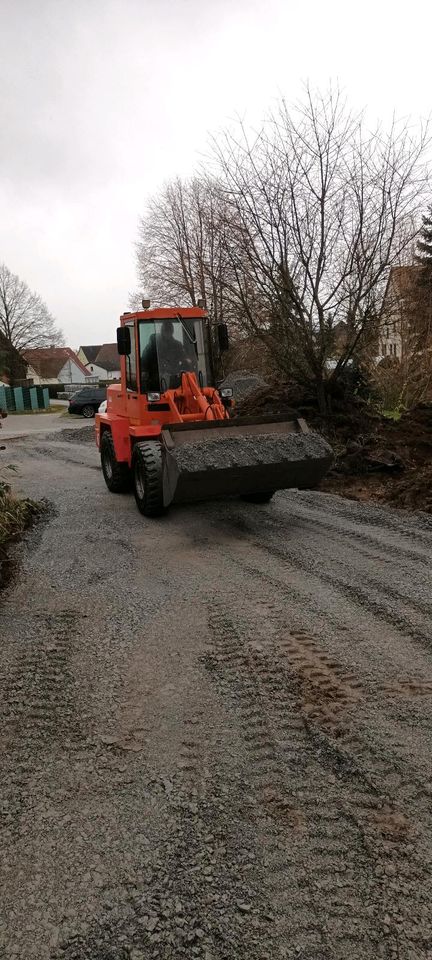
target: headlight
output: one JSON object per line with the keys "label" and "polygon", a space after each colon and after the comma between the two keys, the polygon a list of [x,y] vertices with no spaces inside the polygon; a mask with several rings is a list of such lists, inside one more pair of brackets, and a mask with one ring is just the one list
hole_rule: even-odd
{"label": "headlight", "polygon": [[148,392],[147,397],[148,401],[151,402],[155,402],[160,400],[160,393],[158,392]]}
{"label": "headlight", "polygon": [[220,396],[223,398],[232,398],[233,394],[233,389],[231,388],[223,388],[218,392],[220,392]]}

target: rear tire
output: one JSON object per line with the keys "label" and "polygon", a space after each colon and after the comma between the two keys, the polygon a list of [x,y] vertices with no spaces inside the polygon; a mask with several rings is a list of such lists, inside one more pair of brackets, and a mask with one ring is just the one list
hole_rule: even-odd
{"label": "rear tire", "polygon": [[275,491],[268,491],[268,492],[252,494],[247,494],[242,496],[241,499],[247,502],[258,504],[265,504],[271,501]]}
{"label": "rear tire", "polygon": [[163,500],[162,465],[162,451],[160,443],[153,441],[146,441],[135,444],[132,465],[134,495],[138,508],[145,517],[154,517],[161,516],[165,511]]}
{"label": "rear tire", "polygon": [[82,409],[82,413],[83,417],[88,418],[93,418],[95,415],[95,409],[92,405],[88,404],[86,404]]}
{"label": "rear tire", "polygon": [[102,434],[100,447],[101,465],[105,482],[110,492],[117,493],[123,493],[129,491],[131,487],[131,471],[126,463],[119,463],[116,458],[113,439],[110,431],[106,430]]}

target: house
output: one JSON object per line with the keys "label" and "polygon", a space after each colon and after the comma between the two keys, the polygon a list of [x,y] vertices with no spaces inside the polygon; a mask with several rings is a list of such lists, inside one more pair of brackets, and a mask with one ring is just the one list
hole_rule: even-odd
{"label": "house", "polygon": [[425,285],[422,281],[423,268],[419,265],[406,265],[391,268],[389,277],[383,300],[379,336],[379,358],[393,357],[401,360],[408,356],[420,355],[432,349],[432,285]]}
{"label": "house", "polygon": [[92,356],[97,347],[80,347],[78,355],[91,357],[86,364],[86,368],[93,376],[97,376],[101,380],[119,380],[121,375],[120,370],[120,356],[119,358],[117,343],[106,343],[97,348],[97,353]]}
{"label": "house", "polygon": [[84,366],[88,367],[87,366],[94,363],[96,359],[96,357],[102,346],[103,345],[99,344],[95,345],[80,346],[77,352],[78,359],[82,362]]}
{"label": "house", "polygon": [[32,379],[35,385],[42,384],[72,384],[76,385],[87,382],[92,382],[92,378],[90,373],[72,349],[67,347],[48,347],[46,348],[36,348],[24,350],[23,355],[28,365],[28,377]]}

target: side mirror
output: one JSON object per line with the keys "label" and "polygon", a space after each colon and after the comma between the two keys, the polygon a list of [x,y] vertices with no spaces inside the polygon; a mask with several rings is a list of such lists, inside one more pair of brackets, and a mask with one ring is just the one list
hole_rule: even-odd
{"label": "side mirror", "polygon": [[131,345],[130,328],[126,326],[117,328],[117,342],[118,352],[120,356],[126,356],[130,355],[131,351]]}
{"label": "side mirror", "polygon": [[217,326],[219,348],[221,352],[226,352],[229,348],[229,337],[227,325],[223,323],[219,323]]}

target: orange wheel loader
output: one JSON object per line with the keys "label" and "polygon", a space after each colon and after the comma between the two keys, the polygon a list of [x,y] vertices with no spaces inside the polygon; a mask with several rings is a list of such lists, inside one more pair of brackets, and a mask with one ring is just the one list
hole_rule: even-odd
{"label": "orange wheel loader", "polygon": [[[214,341],[207,312],[202,307],[150,309],[149,301],[143,301],[142,311],[122,314],[117,332],[118,351],[121,358],[121,383],[107,387],[107,411],[96,415],[96,438],[105,482],[110,492],[119,493],[133,488],[138,509],[147,517],[159,516],[173,503],[202,500],[227,496],[239,496],[257,503],[268,502],[276,490],[293,487],[308,488],[315,487],[332,463],[333,454],[325,440],[308,429],[303,420],[289,421],[282,417],[232,418],[233,405],[232,390],[215,388],[212,356]],[[218,349],[223,350],[228,346],[227,327],[220,323],[217,328]]]}

